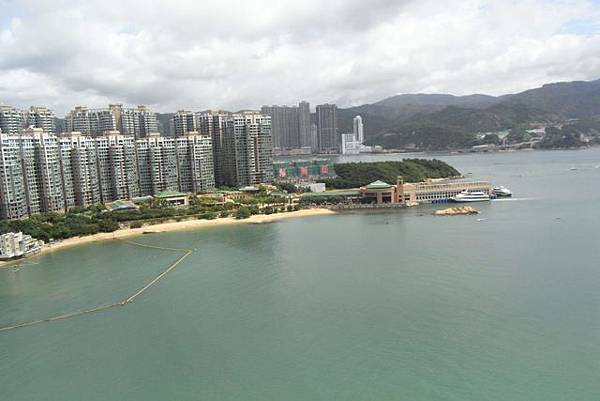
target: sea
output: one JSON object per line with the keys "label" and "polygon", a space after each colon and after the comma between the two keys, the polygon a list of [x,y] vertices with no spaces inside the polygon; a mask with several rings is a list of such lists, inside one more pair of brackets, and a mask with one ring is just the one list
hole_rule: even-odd
{"label": "sea", "polygon": [[156,400],[269,401],[323,400],[600,401],[600,148],[572,151],[529,151],[487,154],[388,155],[343,157],[342,161],[400,160],[405,157],[437,158],[449,162],[469,178],[486,180],[512,189],[514,198],[476,204],[479,216],[434,217],[431,212],[446,205],[433,205],[379,212],[352,212],[283,220],[267,224],[246,224],[132,237],[135,243],[114,240],[46,254],[0,271],[0,328],[118,302],[142,287],[182,255],[180,251],[143,247],[137,244],[191,250],[192,254],[130,304],[70,318],[0,332],[0,401],[89,401]]}

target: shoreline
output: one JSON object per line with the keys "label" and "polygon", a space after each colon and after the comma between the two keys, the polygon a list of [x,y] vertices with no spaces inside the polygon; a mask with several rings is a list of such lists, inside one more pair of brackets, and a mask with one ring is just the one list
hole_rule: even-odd
{"label": "shoreline", "polygon": [[99,233],[87,236],[79,237],[74,237],[51,243],[44,244],[40,252],[29,257],[10,261],[6,261],[0,262],[0,269],[10,267],[13,265],[50,252],[55,252],[72,247],[90,244],[97,242],[126,238],[141,235],[145,233],[159,233],[179,231],[194,230],[204,228],[224,226],[238,224],[263,224],[291,218],[330,215],[337,214],[332,210],[324,208],[314,208],[290,212],[275,213],[270,215],[253,215],[246,219],[236,219],[232,217],[222,218],[218,218],[211,220],[201,220],[195,219],[183,220],[178,222],[174,221],[163,223],[143,226],[140,228],[127,228],[121,229],[108,233]]}

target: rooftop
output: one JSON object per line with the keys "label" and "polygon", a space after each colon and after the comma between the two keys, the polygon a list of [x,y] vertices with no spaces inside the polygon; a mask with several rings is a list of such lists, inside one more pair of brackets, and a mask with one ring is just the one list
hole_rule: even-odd
{"label": "rooftop", "polygon": [[183,193],[181,193],[177,191],[171,190],[165,190],[155,195],[156,198],[169,198],[180,197],[187,196]]}
{"label": "rooftop", "polygon": [[366,189],[387,189],[392,187],[392,185],[380,180],[378,180],[366,185]]}

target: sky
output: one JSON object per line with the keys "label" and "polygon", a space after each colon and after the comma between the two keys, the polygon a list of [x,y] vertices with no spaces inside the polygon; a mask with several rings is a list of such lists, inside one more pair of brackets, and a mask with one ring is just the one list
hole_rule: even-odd
{"label": "sky", "polygon": [[343,107],[371,103],[399,93],[508,94],[559,81],[600,79],[600,0],[466,0],[454,1],[426,0],[298,0],[140,1],[136,0],[34,1],[0,0],[0,103],[24,108],[33,105],[48,105],[60,116],[76,105],[100,107],[117,102],[130,105],[145,104],[157,111],[258,108],[264,104],[294,104],[305,98],[313,104],[334,102]]}

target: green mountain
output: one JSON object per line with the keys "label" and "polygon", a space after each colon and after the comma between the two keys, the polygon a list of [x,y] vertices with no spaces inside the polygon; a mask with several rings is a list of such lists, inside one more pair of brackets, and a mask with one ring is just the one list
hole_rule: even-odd
{"label": "green mountain", "polygon": [[[429,95],[423,94],[394,96],[372,104],[339,110],[339,124],[341,132],[351,132],[351,119],[358,114],[362,116],[365,127],[365,134],[368,144],[379,145],[388,148],[409,148],[433,150],[458,149],[478,144],[475,133],[493,132],[512,129],[534,122],[551,124],[572,119],[587,119],[591,127],[600,128],[593,117],[600,116],[600,80],[587,82],[576,82],[552,84],[512,95],[497,97],[482,95],[459,96],[445,95]],[[579,133],[584,135],[596,132],[591,130]]]}

